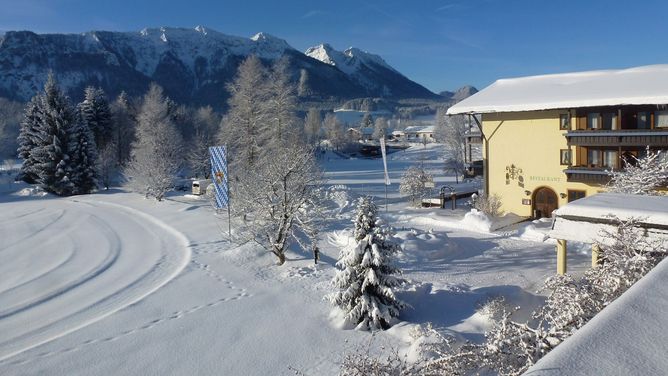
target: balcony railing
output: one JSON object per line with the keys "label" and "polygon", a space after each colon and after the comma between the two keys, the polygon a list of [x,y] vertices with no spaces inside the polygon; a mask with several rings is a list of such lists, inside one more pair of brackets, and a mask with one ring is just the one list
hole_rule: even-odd
{"label": "balcony railing", "polygon": [[568,182],[578,182],[592,184],[599,184],[603,185],[610,181],[610,169],[606,167],[598,167],[576,166],[572,166],[564,170]]}
{"label": "balcony railing", "polygon": [[637,146],[668,147],[668,129],[625,129],[613,130],[591,129],[585,130],[574,130],[568,131],[565,135],[569,145],[580,146]]}

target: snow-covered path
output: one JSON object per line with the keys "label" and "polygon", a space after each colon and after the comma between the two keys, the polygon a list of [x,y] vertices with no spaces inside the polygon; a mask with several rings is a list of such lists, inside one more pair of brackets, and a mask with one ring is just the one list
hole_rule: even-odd
{"label": "snow-covered path", "polygon": [[121,205],[97,201],[90,197],[61,200],[33,200],[4,203],[0,220],[0,345],[1,360],[64,335],[101,319],[141,299],[155,291],[176,276],[190,261],[190,252],[186,239],[178,232],[153,217]]}

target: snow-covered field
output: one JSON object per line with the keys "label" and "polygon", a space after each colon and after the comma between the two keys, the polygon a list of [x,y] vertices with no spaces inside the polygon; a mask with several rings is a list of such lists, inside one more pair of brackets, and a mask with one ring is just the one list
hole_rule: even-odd
{"label": "snow-covered field", "polygon": [[[226,220],[216,218],[206,201],[176,192],[160,203],[118,189],[91,195],[62,198],[36,194],[24,185],[0,182],[0,374],[53,375],[94,374],[184,374],[265,375],[294,374],[290,366],[309,375],[337,374],[342,353],[368,343],[371,334],[340,328],[323,296],[331,291],[330,282],[341,245],[349,240],[355,198],[362,194],[376,195],[382,217],[395,228],[403,250],[398,261],[409,283],[397,295],[411,304],[394,327],[373,337],[377,344],[388,344],[406,352],[411,346],[410,330],[417,324],[433,323],[434,327],[463,339],[480,341],[488,322],[474,311],[490,297],[503,296],[513,305],[522,305],[521,315],[526,315],[543,300],[536,291],[557,268],[553,244],[538,241],[545,224],[517,225],[491,233],[469,227],[461,221],[468,209],[460,199],[458,209],[411,209],[397,191],[401,171],[419,160],[436,175],[436,186],[455,183],[440,170],[438,145],[427,145],[389,155],[392,184],[388,190],[388,206],[385,212],[382,160],[345,160],[328,153],[321,162],[327,171],[330,223],[320,236],[321,263],[314,267],[311,255],[297,250],[290,251],[286,265],[276,267],[274,256],[249,244],[240,247],[228,242]],[[588,267],[587,252],[573,252],[568,268],[575,271]],[[461,189],[473,187],[476,183],[467,182]]]}

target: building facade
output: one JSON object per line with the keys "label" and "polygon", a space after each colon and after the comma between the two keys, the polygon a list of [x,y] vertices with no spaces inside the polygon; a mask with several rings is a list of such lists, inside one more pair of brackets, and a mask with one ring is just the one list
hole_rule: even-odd
{"label": "building facade", "polygon": [[[624,160],[634,161],[633,157],[643,157],[647,147],[659,150],[668,149],[668,86],[659,86],[668,83],[668,66],[652,66],[619,71],[603,71],[519,78],[499,81],[480,92],[450,108],[447,114],[478,114],[482,120],[478,122],[482,131],[485,189],[501,198],[503,211],[527,217],[549,217],[554,210],[571,201],[603,191],[609,179],[608,170],[624,168]],[[606,87],[617,88],[605,92]]]}

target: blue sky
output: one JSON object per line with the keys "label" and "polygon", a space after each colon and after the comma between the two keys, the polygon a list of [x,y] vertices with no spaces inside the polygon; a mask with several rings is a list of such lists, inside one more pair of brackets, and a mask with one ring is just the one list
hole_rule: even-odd
{"label": "blue sky", "polygon": [[0,30],[32,30],[38,32],[79,32],[93,30],[133,31],[148,27],[168,26],[187,27],[203,25],[227,34],[249,37],[260,30],[283,38],[300,51],[326,41],[340,50],[353,46],[381,55],[386,61],[408,77],[434,91],[449,90],[468,84],[483,88],[499,78],[594,69],[620,68],[668,62],[666,39],[668,35],[668,1],[654,1],[463,0],[419,1],[342,0],[334,1],[219,1],[35,0],[0,0]]}

